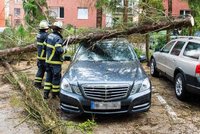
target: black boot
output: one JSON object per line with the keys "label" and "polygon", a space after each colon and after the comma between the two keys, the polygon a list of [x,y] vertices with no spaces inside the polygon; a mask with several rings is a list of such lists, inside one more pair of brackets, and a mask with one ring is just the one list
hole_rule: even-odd
{"label": "black boot", "polygon": [[35,82],[34,85],[37,89],[43,89],[44,87],[40,84],[42,83],[39,83]]}
{"label": "black boot", "polygon": [[49,97],[49,92],[48,91],[44,91],[44,96],[43,97],[44,99],[48,99]]}
{"label": "black boot", "polygon": [[59,92],[52,92],[52,99],[56,99],[58,97],[59,99]]}

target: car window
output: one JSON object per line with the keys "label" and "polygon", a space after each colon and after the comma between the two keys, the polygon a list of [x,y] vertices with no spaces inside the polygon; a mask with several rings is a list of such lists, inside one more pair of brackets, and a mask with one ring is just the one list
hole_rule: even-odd
{"label": "car window", "polygon": [[172,55],[174,55],[178,56],[180,53],[185,43],[186,42],[180,41],[178,41],[174,46],[171,52]]}
{"label": "car window", "polygon": [[171,41],[173,42],[170,42],[163,47],[161,51],[161,52],[168,53],[169,53],[169,52],[174,44],[175,42],[176,41]]}
{"label": "car window", "polygon": [[193,58],[198,59],[200,55],[200,44],[199,43],[189,42],[186,47],[183,54],[185,56]]}
{"label": "car window", "polygon": [[81,46],[81,47],[77,53],[76,59],[78,60],[87,61],[126,61],[135,60],[136,58],[129,45],[125,44],[122,42],[104,42],[102,43],[103,42],[92,45],[85,44]]}

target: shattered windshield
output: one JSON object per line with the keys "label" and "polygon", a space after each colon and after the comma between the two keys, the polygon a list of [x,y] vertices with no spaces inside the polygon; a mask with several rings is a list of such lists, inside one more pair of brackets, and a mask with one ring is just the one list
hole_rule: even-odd
{"label": "shattered windshield", "polygon": [[122,42],[105,41],[107,42],[96,43],[98,44],[88,45],[86,44],[82,45],[77,54],[77,60],[86,61],[131,61],[135,59],[136,59],[134,54],[131,49],[126,43]]}

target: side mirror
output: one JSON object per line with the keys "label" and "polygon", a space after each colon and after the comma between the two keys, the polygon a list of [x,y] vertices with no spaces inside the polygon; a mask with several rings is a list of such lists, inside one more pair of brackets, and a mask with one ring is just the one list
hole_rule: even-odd
{"label": "side mirror", "polygon": [[66,54],[63,58],[64,61],[71,61],[71,56],[67,55]]}
{"label": "side mirror", "polygon": [[139,58],[140,62],[145,62],[147,59],[145,55],[140,55]]}

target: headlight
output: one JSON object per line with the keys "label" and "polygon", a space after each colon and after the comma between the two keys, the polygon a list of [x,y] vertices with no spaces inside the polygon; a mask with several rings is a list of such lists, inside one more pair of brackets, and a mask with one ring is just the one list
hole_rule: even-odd
{"label": "headlight", "polygon": [[61,82],[61,89],[68,92],[72,92],[72,90],[69,83],[67,79],[63,78]]}
{"label": "headlight", "polygon": [[132,94],[140,92],[142,92],[149,89],[150,87],[150,82],[148,78],[146,78],[142,81],[143,80],[137,81],[135,82],[132,90],[131,93]]}
{"label": "headlight", "polygon": [[75,93],[81,95],[81,93],[79,87],[77,85],[73,85],[71,86]]}

